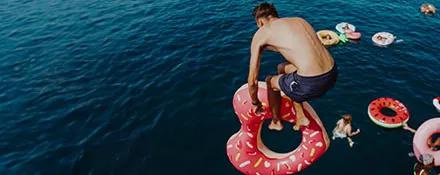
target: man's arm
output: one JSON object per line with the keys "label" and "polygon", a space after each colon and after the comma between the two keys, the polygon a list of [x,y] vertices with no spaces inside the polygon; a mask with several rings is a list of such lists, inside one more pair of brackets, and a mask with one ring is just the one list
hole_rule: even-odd
{"label": "man's arm", "polygon": [[265,49],[275,52],[279,52],[279,51],[276,47],[269,45],[265,45],[264,48]]}
{"label": "man's arm", "polygon": [[251,48],[250,65],[249,69],[248,84],[249,94],[252,100],[252,104],[257,105],[261,102],[258,99],[258,79],[257,81],[260,65],[260,61],[261,53],[262,49],[265,44],[265,37],[263,34],[262,28],[255,33],[255,34],[252,41]]}

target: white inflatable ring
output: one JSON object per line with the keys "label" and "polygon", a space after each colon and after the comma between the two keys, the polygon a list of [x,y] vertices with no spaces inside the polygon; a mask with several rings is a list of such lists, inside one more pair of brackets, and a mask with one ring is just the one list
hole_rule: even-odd
{"label": "white inflatable ring", "polygon": [[342,23],[337,24],[335,28],[336,28],[336,30],[340,33],[345,33],[345,32],[344,28],[347,24],[350,31],[351,30],[353,32],[357,31],[356,30],[356,27],[353,25],[349,23],[345,22],[340,22]]}
{"label": "white inflatable ring", "polygon": [[[393,43],[396,37],[392,34],[387,32],[380,32],[376,33],[372,38],[372,41],[376,44],[380,46],[387,46]],[[382,39],[379,39],[379,37],[382,37]]]}

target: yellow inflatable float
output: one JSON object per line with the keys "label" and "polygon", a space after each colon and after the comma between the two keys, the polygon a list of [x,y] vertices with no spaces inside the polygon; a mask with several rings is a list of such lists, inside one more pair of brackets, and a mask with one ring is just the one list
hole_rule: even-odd
{"label": "yellow inflatable float", "polygon": [[317,35],[319,39],[323,45],[328,46],[334,45],[339,43],[339,36],[334,32],[330,30],[322,30],[317,32]]}

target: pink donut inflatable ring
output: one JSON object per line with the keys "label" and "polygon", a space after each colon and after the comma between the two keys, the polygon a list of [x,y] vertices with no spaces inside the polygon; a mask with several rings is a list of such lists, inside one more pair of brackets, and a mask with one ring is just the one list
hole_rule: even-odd
{"label": "pink donut inflatable ring", "polygon": [[440,166],[440,151],[433,151],[428,145],[428,139],[430,139],[433,134],[440,133],[440,118],[433,118],[423,123],[417,130],[414,136],[413,141],[413,149],[416,156],[419,161],[419,159],[421,154],[428,154],[433,155],[434,159],[435,166]]}
{"label": "pink donut inflatable ring", "polygon": [[359,32],[347,32],[349,33],[345,33],[348,39],[350,39],[357,40],[361,38],[362,34]]}
{"label": "pink donut inflatable ring", "polygon": [[[233,101],[234,110],[242,125],[239,131],[230,137],[227,143],[226,151],[229,159],[233,166],[242,173],[250,175],[281,175],[297,173],[308,167],[312,164],[325,153],[329,146],[329,140],[326,132],[316,113],[308,103],[304,103],[304,113],[311,123],[306,127],[301,127],[302,137],[302,142],[294,151],[287,153],[277,153],[272,151],[265,146],[261,139],[261,129],[264,120],[273,118],[266,104],[268,103],[265,83],[259,82],[258,96],[263,105],[265,110],[262,114],[256,115],[252,110],[252,102],[249,96],[247,83],[238,89],[234,96]],[[292,101],[283,94],[281,106],[281,112],[282,120],[286,121],[294,124],[296,116]]]}

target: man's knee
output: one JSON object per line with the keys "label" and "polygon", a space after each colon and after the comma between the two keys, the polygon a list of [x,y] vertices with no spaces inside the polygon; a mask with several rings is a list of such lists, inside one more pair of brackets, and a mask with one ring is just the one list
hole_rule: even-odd
{"label": "man's knee", "polygon": [[267,75],[265,80],[267,85],[275,91],[279,91],[278,78],[276,78],[280,76],[273,76],[269,75],[268,77]]}
{"label": "man's knee", "polygon": [[287,63],[280,63],[279,65],[278,63],[277,70],[278,74],[284,74],[285,71],[284,71],[286,64]]}

